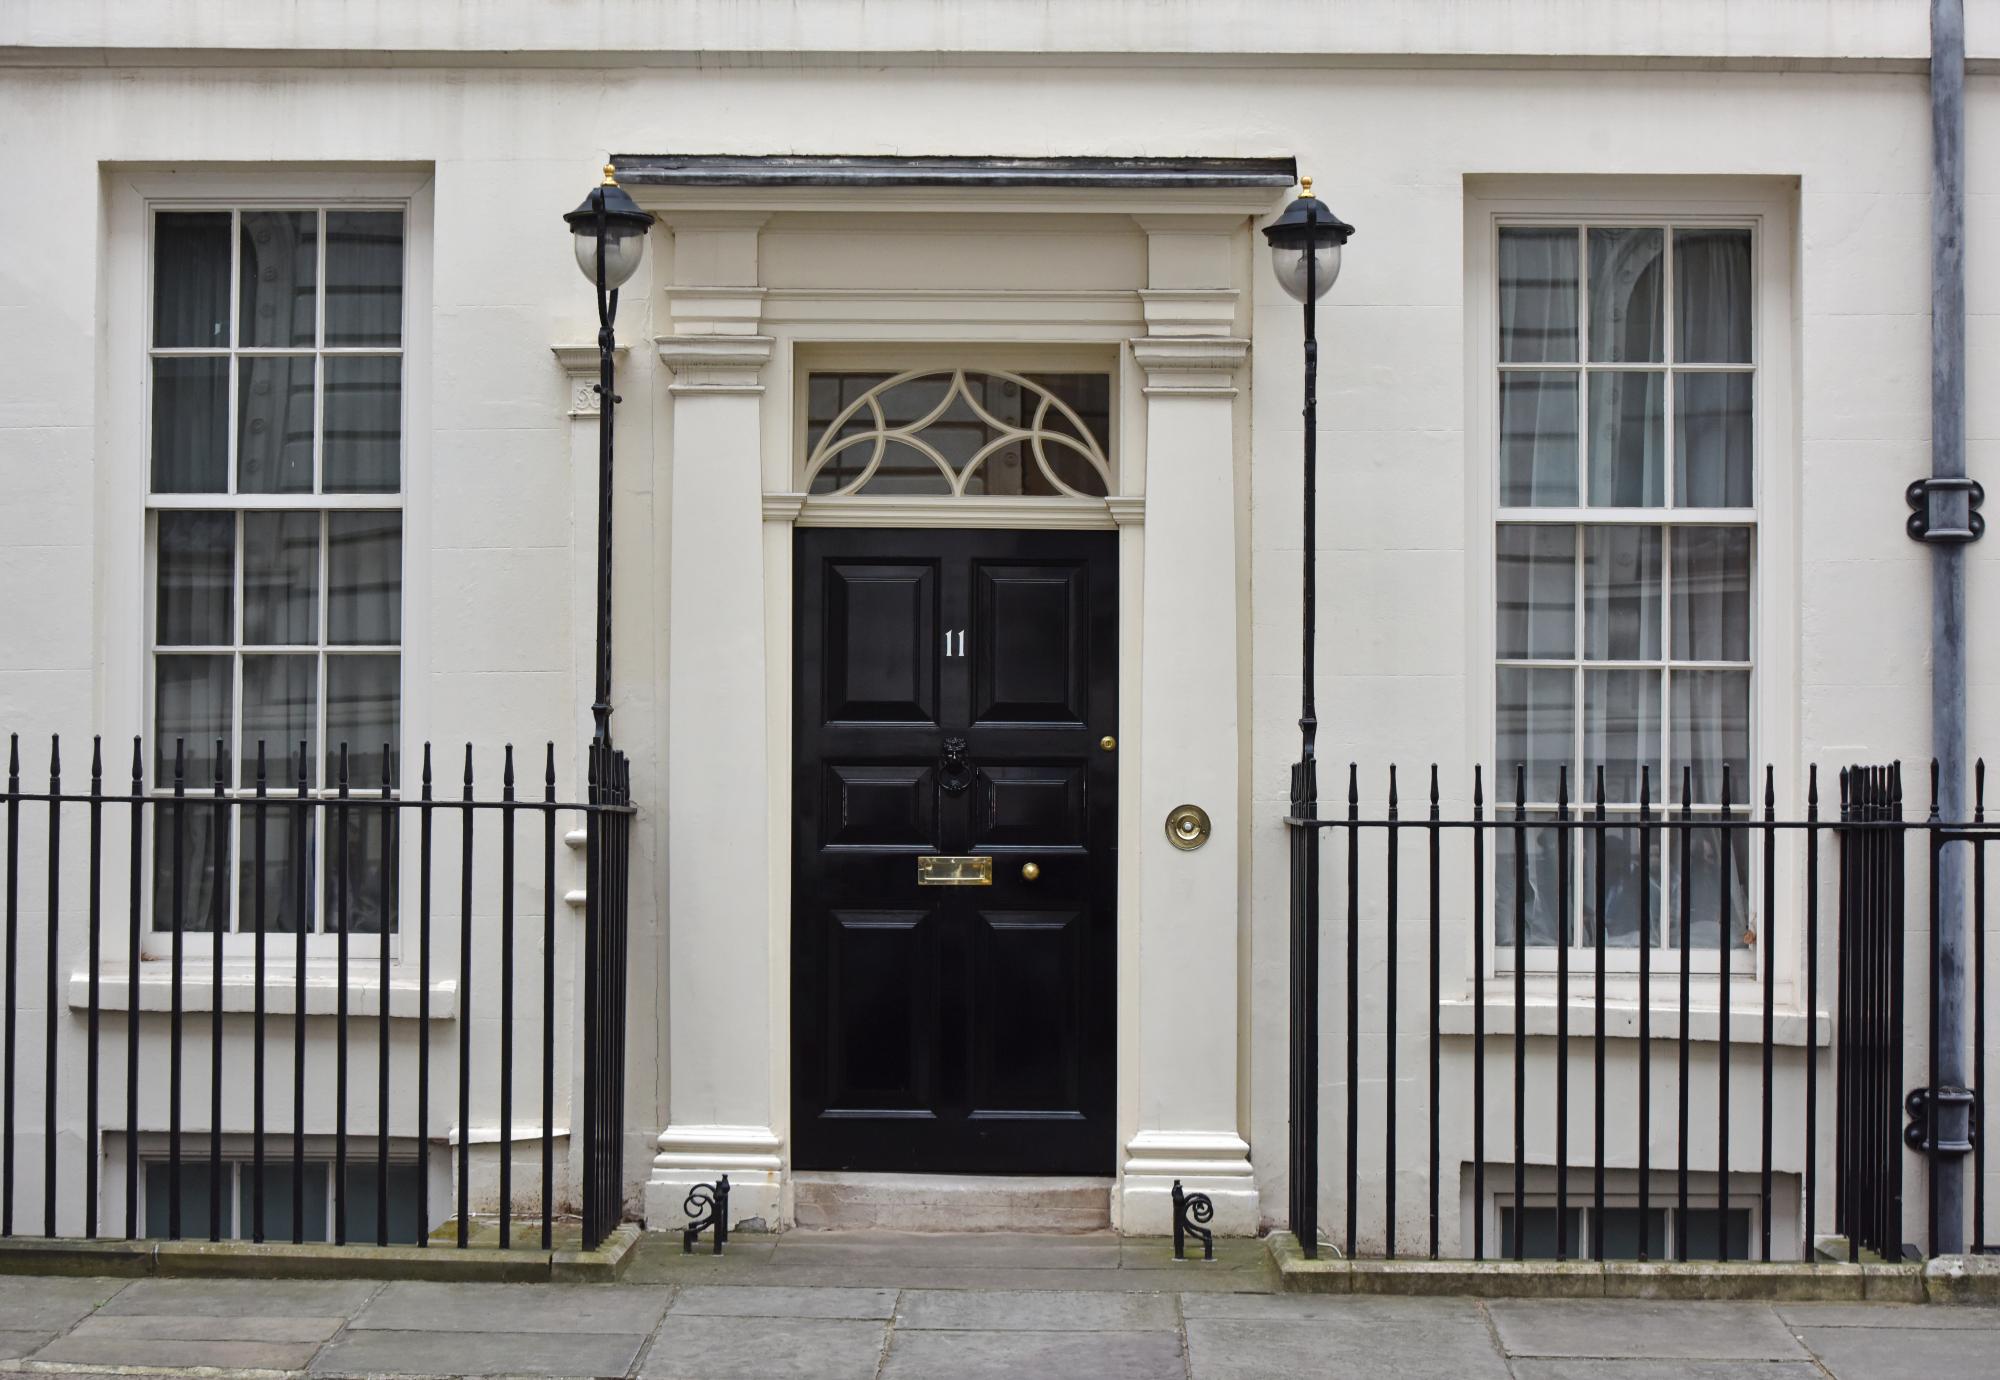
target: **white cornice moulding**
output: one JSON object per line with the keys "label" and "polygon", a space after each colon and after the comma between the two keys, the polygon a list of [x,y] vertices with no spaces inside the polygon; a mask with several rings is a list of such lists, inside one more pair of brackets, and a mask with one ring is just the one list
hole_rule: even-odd
{"label": "white cornice moulding", "polygon": [[762,393],[762,371],[775,351],[775,340],[767,335],[677,335],[658,337],[656,343],[659,360],[676,375],[668,390],[673,393]]}
{"label": "white cornice moulding", "polygon": [[1134,362],[1146,372],[1147,380],[1143,391],[1149,395],[1233,396],[1236,391],[1235,374],[1247,357],[1250,342],[1244,338],[1201,336],[1149,336],[1131,340]]}
{"label": "white cornice moulding", "polygon": [[[557,344],[551,346],[552,354],[568,378],[568,415],[573,419],[597,418],[601,412],[600,400],[596,391],[600,367],[599,348],[594,344]],[[615,345],[614,350],[614,370],[627,352],[627,346]]]}
{"label": "white cornice moulding", "polygon": [[764,493],[762,503],[763,521],[789,524],[795,522],[807,500],[807,495],[795,492]]}
{"label": "white cornice moulding", "polygon": [[1145,499],[1143,495],[1128,496],[1114,496],[1105,500],[1107,510],[1114,523],[1120,527],[1143,525],[1145,514]]}
{"label": "white cornice moulding", "polygon": [[[903,496],[803,497],[794,521],[801,527],[984,528],[1019,528],[1075,530],[1108,530],[1117,524],[1111,505],[1119,500],[1042,497],[911,497]],[[786,496],[766,495],[766,517],[771,518],[773,498]]]}

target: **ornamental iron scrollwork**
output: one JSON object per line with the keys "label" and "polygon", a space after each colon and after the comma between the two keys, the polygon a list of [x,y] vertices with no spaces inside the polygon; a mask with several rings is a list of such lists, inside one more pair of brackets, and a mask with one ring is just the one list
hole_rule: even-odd
{"label": "ornamental iron scrollwork", "polygon": [[1185,1241],[1190,1234],[1202,1243],[1204,1261],[1213,1261],[1213,1231],[1204,1225],[1212,1220],[1214,1213],[1212,1201],[1206,1193],[1185,1193],[1181,1182],[1177,1178],[1172,1187],[1174,1254],[1175,1260],[1186,1260]]}
{"label": "ornamental iron scrollwork", "polygon": [[974,767],[967,759],[967,740],[962,737],[947,737],[944,742],[944,753],[939,765],[939,786],[944,793],[955,796],[964,793],[973,782]]}
{"label": "ornamental iron scrollwork", "polygon": [[[845,498],[865,492],[927,493],[952,497],[1013,492],[1079,499],[1103,498],[1112,492],[1110,463],[1100,435],[1075,406],[1032,378],[1000,370],[917,369],[890,376],[845,405],[824,427],[805,462],[804,487],[815,497]],[[1001,464],[1020,467],[1020,476],[997,481],[993,472]],[[856,470],[852,452],[865,451]]]}
{"label": "ornamental iron scrollwork", "polygon": [[683,1210],[690,1220],[683,1230],[683,1254],[693,1253],[695,1243],[703,1231],[713,1227],[713,1255],[723,1254],[728,1235],[730,1185],[726,1175],[721,1175],[714,1184],[697,1184],[690,1189],[684,1201]]}

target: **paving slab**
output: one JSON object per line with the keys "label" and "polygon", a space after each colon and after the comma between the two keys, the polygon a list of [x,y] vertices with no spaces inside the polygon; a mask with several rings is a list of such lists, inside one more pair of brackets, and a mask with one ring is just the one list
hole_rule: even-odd
{"label": "paving slab", "polygon": [[388,1329],[437,1332],[598,1333],[645,1335],[650,1332],[668,1306],[672,1291],[660,1287],[579,1285],[471,1284],[405,1282],[388,1284],[354,1318],[353,1327],[365,1330]]}
{"label": "paving slab", "polygon": [[1781,1319],[1796,1330],[1805,1327],[1852,1327],[1920,1329],[1925,1331],[1948,1330],[2000,1330],[2000,1308],[1894,1304],[1787,1303],[1773,1306]]}
{"label": "paving slab", "polygon": [[925,1268],[949,1266],[1039,1269],[1115,1269],[1120,1265],[1121,1239],[1111,1234],[1068,1235],[1052,1234],[832,1232],[796,1231],[781,1236],[773,1256],[774,1264],[878,1264],[890,1261],[917,1278]]}
{"label": "paving slab", "polygon": [[1991,1332],[1981,1329],[1942,1331],[1919,1337],[1906,1328],[1811,1327],[1802,1330],[1805,1341],[1826,1371],[1839,1380],[1977,1380],[1991,1380],[2000,1370],[2000,1351]]}
{"label": "paving slab", "polygon": [[206,1339],[176,1340],[151,1337],[79,1336],[72,1334],[49,1343],[30,1358],[37,1363],[115,1367],[243,1369],[294,1371],[304,1369],[321,1346],[319,1342],[286,1342]]}
{"label": "paving slab", "polygon": [[44,1331],[0,1330],[0,1360],[10,1361],[23,1359],[52,1340],[55,1333]]}
{"label": "paving slab", "polygon": [[1221,1238],[1214,1243],[1215,1259],[1202,1260],[1199,1243],[1187,1242],[1186,1259],[1176,1260],[1173,1255],[1171,1238],[1147,1238],[1130,1237],[1121,1239],[1121,1269],[1156,1269],[1180,1272],[1205,1271],[1264,1271],[1269,1265],[1269,1254],[1264,1242],[1254,1238]]}
{"label": "paving slab", "polygon": [[146,1279],[132,1282],[98,1311],[104,1315],[184,1316],[194,1314],[229,1317],[251,1314],[293,1317],[348,1316],[363,1306],[384,1285],[369,1280],[248,1280]]}
{"label": "paving slab", "polygon": [[1184,1380],[1186,1373],[1178,1338],[1171,1332],[898,1331],[880,1373],[882,1380],[1020,1380],[1024,1377],[1081,1378],[1092,1380]]}
{"label": "paving slab", "polygon": [[1487,1306],[1502,1345],[1511,1357],[1584,1357],[1664,1360],[1687,1359],[1750,1361],[1806,1359],[1806,1353],[1768,1304],[1690,1303],[1621,1299],[1613,1300],[1499,1300]]}
{"label": "paving slab", "polygon": [[878,1374],[887,1326],[879,1321],[814,1319],[757,1319],[749,1323],[739,1318],[670,1314],[661,1326],[640,1367],[640,1380],[870,1380]]}
{"label": "paving slab", "polygon": [[1823,1380],[1824,1373],[1811,1361],[1779,1362],[1572,1359],[1536,1359],[1516,1361],[1513,1366],[1514,1380]]}
{"label": "paving slab", "polygon": [[752,1272],[674,1277],[685,1284],[710,1283],[720,1286],[759,1285],[802,1287],[877,1287],[895,1289],[918,1284],[928,1288],[991,1290],[1023,1289],[1089,1292],[1228,1292],[1257,1287],[1253,1276],[1223,1272],[1162,1277],[1160,1272],[1103,1268],[1030,1270],[1021,1268],[965,1266],[915,1267],[887,1262],[874,1265],[771,1265]]}
{"label": "paving slab", "polygon": [[813,1319],[840,1319],[887,1320],[894,1315],[898,1290],[891,1288],[817,1287],[769,1287],[745,1285],[741,1286],[691,1286],[682,1288],[675,1296],[670,1310],[675,1316],[782,1317]]}
{"label": "paving slab", "polygon": [[[1510,1374],[1475,1306],[1460,1303],[1446,1312],[1433,1302],[1429,1321],[1393,1320],[1372,1310],[1330,1311],[1321,1316],[1298,1320],[1262,1319],[1188,1319],[1186,1328],[1193,1380],[1266,1380],[1273,1376],[1310,1376],[1317,1380],[1502,1380]],[[1385,1300],[1336,1300],[1337,1303],[1377,1303]]]}
{"label": "paving slab", "polygon": [[0,1330],[53,1332],[63,1330],[128,1287],[130,1280],[76,1277],[0,1276]]}
{"label": "paving slab", "polygon": [[346,1324],[346,1317],[298,1318],[249,1314],[229,1317],[196,1314],[166,1317],[131,1314],[99,1315],[83,1319],[67,1334],[72,1337],[198,1341],[229,1341],[295,1343],[327,1341]]}
{"label": "paving slab", "polygon": [[1479,1322],[1477,1303],[1466,1299],[1412,1299],[1378,1296],[1242,1293],[1184,1293],[1181,1297],[1182,1312],[1188,1320],[1209,1319],[1303,1321],[1341,1321],[1345,1318],[1376,1322],[1384,1326],[1400,1326],[1407,1322],[1439,1317]]}
{"label": "paving slab", "polygon": [[895,1313],[898,1330],[1010,1331],[1078,1331],[1125,1332],[1177,1330],[1179,1322],[1176,1300],[1169,1294],[1080,1293],[1036,1290],[982,1291],[914,1289],[904,1291]]}
{"label": "paving slab", "polygon": [[642,1334],[616,1334],[540,1332],[421,1332],[402,1330],[348,1331],[320,1351],[310,1367],[313,1376],[421,1375],[558,1377],[625,1376],[646,1341]]}

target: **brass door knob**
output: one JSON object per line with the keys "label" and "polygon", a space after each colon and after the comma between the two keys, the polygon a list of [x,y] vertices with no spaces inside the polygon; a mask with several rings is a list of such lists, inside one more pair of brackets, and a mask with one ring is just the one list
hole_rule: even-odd
{"label": "brass door knob", "polygon": [[1030,861],[1023,864],[1021,868],[1021,875],[1024,880],[1032,882],[1038,879],[1041,874],[1041,869],[1037,863]]}
{"label": "brass door knob", "polygon": [[1115,737],[1110,735],[1105,735],[1100,740],[1099,747],[1104,751],[1109,752],[1114,750],[1117,745],[1117,741]]}

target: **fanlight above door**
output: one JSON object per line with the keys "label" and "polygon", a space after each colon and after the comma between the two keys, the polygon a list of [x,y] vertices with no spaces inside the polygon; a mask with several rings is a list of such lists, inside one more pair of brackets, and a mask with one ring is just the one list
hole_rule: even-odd
{"label": "fanlight above door", "polygon": [[1082,499],[1103,498],[1111,492],[1110,441],[1110,376],[1102,373],[1016,374],[998,370],[950,369],[900,372],[814,372],[808,382],[805,488],[814,497],[898,495],[944,497],[1044,496]]}

